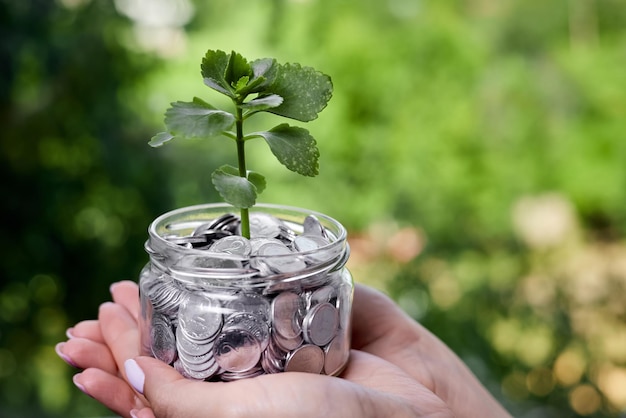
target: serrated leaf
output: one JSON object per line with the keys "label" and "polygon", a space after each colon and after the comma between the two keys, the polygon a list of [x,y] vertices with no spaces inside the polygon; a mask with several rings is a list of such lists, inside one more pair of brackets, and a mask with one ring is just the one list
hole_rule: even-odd
{"label": "serrated leaf", "polygon": [[275,59],[271,58],[265,58],[251,62],[250,64],[253,74],[253,78],[249,84],[247,93],[263,93],[275,80],[278,68],[278,65]]}
{"label": "serrated leaf", "polygon": [[149,145],[153,147],[159,147],[166,142],[174,138],[175,137],[168,132],[161,132],[153,136],[149,142]]}
{"label": "serrated leaf", "polygon": [[255,205],[257,194],[257,189],[255,185],[245,177],[240,177],[236,168],[228,165],[224,165],[214,171],[212,175],[212,182],[218,192],[226,202],[238,208],[248,208]]}
{"label": "serrated leaf", "polygon": [[226,72],[229,65],[231,55],[219,50],[208,50],[203,59],[201,65],[201,72],[205,84],[211,88],[230,97],[234,97],[234,92],[232,87],[226,77]]}
{"label": "serrated leaf", "polygon": [[310,67],[303,67],[298,64],[277,65],[275,80],[265,90],[263,95],[276,94],[285,99],[281,105],[266,111],[300,121],[307,122],[317,118],[319,112],[324,109],[332,96],[333,86],[330,77]]}
{"label": "serrated leaf", "polygon": [[245,82],[246,84],[252,74],[252,69],[250,65],[244,57],[240,54],[232,51],[229,57],[228,65],[225,72],[225,81],[229,83],[232,87],[236,88],[237,83],[239,83],[241,79],[245,77],[247,78]]}
{"label": "serrated leaf", "polygon": [[213,108],[212,106],[196,97],[193,102],[174,102],[165,114],[165,123],[168,131],[174,136],[180,136],[186,138],[205,138],[218,135],[232,127],[235,121],[234,116],[227,112]]}
{"label": "serrated leaf", "polygon": [[279,106],[283,101],[282,97],[274,94],[272,95],[254,99],[240,105],[241,108],[246,110],[253,111],[260,111],[268,109]]}
{"label": "serrated leaf", "polygon": [[306,129],[290,126],[287,124],[281,124],[268,131],[262,132],[256,132],[251,135],[258,135],[263,137],[268,144],[272,152],[282,164],[292,171],[307,176],[314,176],[318,174],[318,164],[319,152],[315,140]]}

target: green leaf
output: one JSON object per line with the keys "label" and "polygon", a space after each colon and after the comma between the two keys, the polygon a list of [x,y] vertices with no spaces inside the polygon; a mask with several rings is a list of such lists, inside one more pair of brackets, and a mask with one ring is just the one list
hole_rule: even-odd
{"label": "green leaf", "polygon": [[248,180],[256,187],[257,195],[262,193],[265,189],[266,185],[265,177],[261,174],[257,172],[252,171],[248,171],[247,174]]}
{"label": "green leaf", "polygon": [[274,82],[278,69],[278,65],[275,59],[269,58],[265,58],[263,59],[255,60],[250,64],[253,72],[253,77],[247,88],[247,93],[262,93]]}
{"label": "green leaf", "polygon": [[256,132],[250,136],[256,135],[261,136],[266,140],[272,152],[283,165],[293,171],[306,176],[314,176],[318,174],[318,164],[319,152],[315,140],[306,129],[290,126],[287,124],[281,124],[265,132]]}
{"label": "green leaf", "polygon": [[207,103],[195,97],[193,102],[174,102],[165,114],[165,122],[168,132],[174,136],[180,136],[186,138],[205,138],[218,135],[232,127],[235,121],[235,117],[231,113],[216,109]]}
{"label": "green leaf", "polygon": [[224,165],[214,171],[212,175],[212,182],[216,189],[225,201],[237,208],[248,208],[255,205],[257,194],[257,187],[250,181],[246,177],[239,177],[237,168],[229,165]]}
{"label": "green leaf", "polygon": [[300,121],[307,122],[317,118],[319,112],[323,110],[332,96],[333,86],[330,77],[310,67],[303,67],[298,64],[277,65],[275,80],[264,90],[263,95],[276,94],[282,97],[285,101],[279,106],[266,111]]}
{"label": "green leaf", "polygon": [[149,145],[153,147],[159,147],[164,143],[174,138],[175,137],[168,132],[161,132],[153,136],[149,142]]}
{"label": "green leaf", "polygon": [[206,85],[215,90],[230,97],[235,97],[233,89],[226,77],[226,72],[230,62],[231,55],[219,50],[208,50],[203,59],[201,65],[201,73]]}
{"label": "green leaf", "polygon": [[279,106],[283,101],[282,97],[274,94],[272,95],[254,99],[240,105],[241,109],[252,111],[260,111],[268,109]]}
{"label": "green leaf", "polygon": [[229,57],[228,65],[225,72],[225,81],[229,83],[229,85],[237,89],[237,84],[245,77],[244,86],[248,81],[252,73],[252,69],[250,65],[244,57],[236,52],[232,51]]}

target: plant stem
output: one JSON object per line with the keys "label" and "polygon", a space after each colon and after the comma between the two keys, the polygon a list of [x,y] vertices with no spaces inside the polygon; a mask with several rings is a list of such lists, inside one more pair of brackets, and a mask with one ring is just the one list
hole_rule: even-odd
{"label": "plant stem", "polygon": [[[245,142],[243,138],[243,121],[242,110],[237,106],[236,115],[236,140],[237,148],[238,166],[239,176],[247,179],[247,174],[245,158]],[[248,208],[240,208],[241,228],[241,232],[242,236],[249,239],[250,237],[249,213]]]}

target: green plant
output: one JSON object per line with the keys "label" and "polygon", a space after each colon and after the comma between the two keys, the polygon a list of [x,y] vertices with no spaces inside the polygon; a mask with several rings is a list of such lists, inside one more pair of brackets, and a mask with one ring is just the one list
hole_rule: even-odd
{"label": "green plant", "polygon": [[303,67],[298,64],[280,64],[270,57],[249,62],[239,53],[208,50],[202,60],[201,72],[205,85],[230,98],[234,106],[233,112],[218,109],[198,97],[189,102],[175,101],[165,113],[166,131],[157,134],[150,141],[150,146],[157,147],[174,138],[212,138],[221,136],[234,140],[236,144],[238,166],[224,165],[216,169],[212,175],[212,182],[224,200],[241,211],[242,235],[249,238],[249,222],[248,209],[254,205],[257,197],[266,187],[264,175],[246,169],[245,143],[250,139],[263,138],[279,162],[291,170],[305,176],[314,176],[318,174],[319,151],[314,138],[306,129],[282,123],[266,131],[244,133],[244,121],[260,112],[267,112],[306,123],[317,118],[319,112],[325,108],[332,95],[332,83],[330,77],[310,67]]}

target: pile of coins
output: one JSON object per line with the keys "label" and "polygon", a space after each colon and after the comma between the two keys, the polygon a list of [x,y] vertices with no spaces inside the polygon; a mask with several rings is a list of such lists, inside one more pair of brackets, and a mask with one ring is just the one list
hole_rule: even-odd
{"label": "pile of coins", "polygon": [[[253,286],[244,280],[231,280],[232,286],[212,286],[178,279],[170,272],[146,266],[140,279],[144,328],[142,339],[145,352],[173,366],[186,378],[201,380],[217,379],[227,381],[286,371],[296,371],[337,375],[346,363],[349,351],[348,326],[352,289],[349,273],[344,268],[332,269],[332,262],[342,267],[347,255],[329,248],[333,238],[314,216],[307,216],[297,232],[282,221],[265,213],[252,213],[250,219],[250,240],[240,236],[240,218],[229,213],[209,222],[198,224],[189,235],[164,235],[164,239],[184,248],[200,250],[211,256],[191,258],[191,267],[247,271],[245,278],[267,279],[265,286]],[[289,280],[303,271],[309,271],[309,276],[299,280]],[[318,265],[331,265],[325,269],[315,270]]]}

